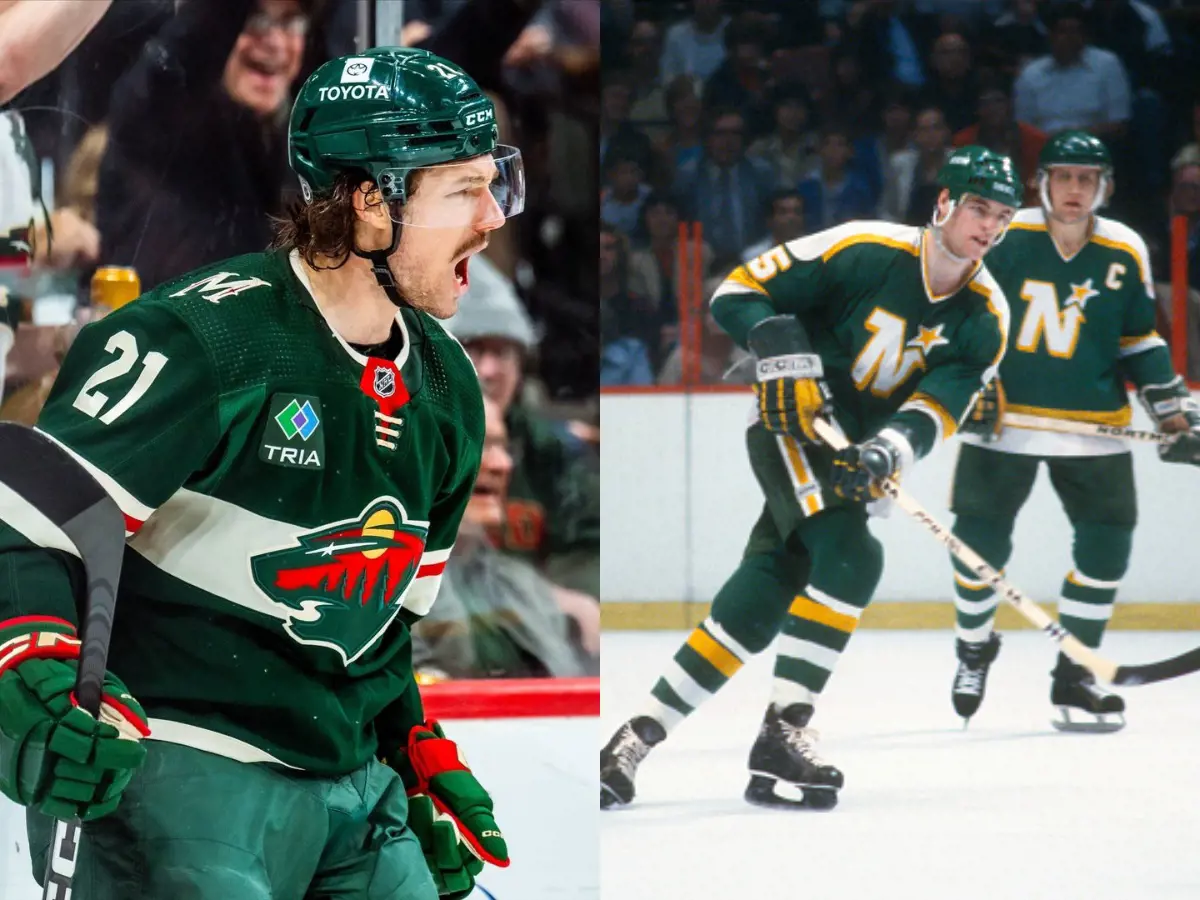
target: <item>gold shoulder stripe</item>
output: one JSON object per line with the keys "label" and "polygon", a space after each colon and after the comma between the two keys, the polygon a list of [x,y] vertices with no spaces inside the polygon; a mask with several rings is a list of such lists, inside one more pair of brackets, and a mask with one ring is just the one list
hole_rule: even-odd
{"label": "gold shoulder stripe", "polygon": [[1047,231],[1047,227],[1044,223],[1030,222],[1026,222],[1012,221],[1008,227],[1011,230]]}
{"label": "gold shoulder stripe", "polygon": [[1003,358],[1006,351],[1008,338],[1008,322],[995,303],[991,290],[974,279],[968,282],[968,288],[984,297],[987,302],[988,309],[996,318],[1000,335],[1000,348],[992,363],[993,367],[998,366]]}
{"label": "gold shoulder stripe", "polygon": [[904,406],[912,404],[912,408],[916,408],[934,415],[940,420],[943,439],[947,439],[955,434],[958,428],[958,424],[945,407],[937,398],[925,392],[917,391],[907,400]]}
{"label": "gold shoulder stripe", "polygon": [[1122,336],[1119,340],[1119,347],[1124,348],[1138,344],[1142,342],[1157,338],[1162,340],[1160,335],[1154,330],[1143,335],[1135,336]]}
{"label": "gold shoulder stripe", "polygon": [[907,252],[914,256],[919,256],[919,249],[911,244],[877,234],[864,233],[850,236],[836,243],[823,253],[821,259],[826,262],[843,250],[851,246],[864,243],[878,244]]}
{"label": "gold shoulder stripe", "polygon": [[1111,249],[1123,250],[1133,257],[1137,264],[1140,278],[1144,283],[1146,279],[1145,264],[1140,253],[1130,244],[1110,238],[1094,235],[1090,238],[1094,242]]}
{"label": "gold shoulder stripe", "polygon": [[739,286],[758,293],[768,296],[768,293],[762,285],[750,275],[744,266],[740,266],[727,276],[725,280],[726,283],[733,283]]}

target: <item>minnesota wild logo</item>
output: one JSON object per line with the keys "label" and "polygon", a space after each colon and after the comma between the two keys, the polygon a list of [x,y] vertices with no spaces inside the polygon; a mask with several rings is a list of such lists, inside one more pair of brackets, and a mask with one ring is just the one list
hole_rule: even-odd
{"label": "minnesota wild logo", "polygon": [[402,505],[391,497],[374,499],[358,518],[337,522],[298,536],[296,545],[250,557],[253,581],[265,595],[288,610],[284,628],[299,644],[333,649],[348,666],[375,643],[397,615],[403,597],[417,574],[428,533],[429,522],[409,521]]}

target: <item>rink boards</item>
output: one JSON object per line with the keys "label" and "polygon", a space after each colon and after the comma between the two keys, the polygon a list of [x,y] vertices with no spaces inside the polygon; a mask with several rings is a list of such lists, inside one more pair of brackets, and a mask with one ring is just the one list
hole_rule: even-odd
{"label": "rink boards", "polygon": [[[599,896],[598,851],[595,835],[596,808],[595,751],[597,745],[598,687],[595,679],[547,680],[444,684],[424,689],[427,715],[442,719],[448,735],[458,743],[474,772],[493,795],[497,818],[508,841],[512,863],[506,870],[488,866],[470,900],[594,900]],[[0,797],[0,900],[40,900],[41,893],[30,876],[23,811]]]}
{"label": "rink boards", "polygon": [[[749,392],[686,395],[670,393],[601,395],[606,444],[601,459],[604,629],[686,627],[712,598],[739,559],[749,530],[761,511],[762,495],[746,460],[744,433],[753,401]],[[1195,513],[1200,507],[1200,468],[1161,463],[1153,445],[1132,445],[1140,513],[1131,564],[1121,586],[1113,627],[1200,628],[1200,580],[1188,577],[1186,561],[1194,554]],[[872,529],[885,546],[885,571],[863,626],[886,622],[891,627],[947,627],[952,624],[952,571],[945,549],[897,509],[887,518],[873,520]],[[1014,557],[1006,571],[1011,581],[1037,600],[1053,603],[1071,563],[1070,527],[1043,469],[1030,499],[1017,520]],[[949,525],[948,500],[959,441],[951,440],[917,465],[903,485],[932,514]],[[1149,419],[1134,398],[1134,427],[1150,429]]]}

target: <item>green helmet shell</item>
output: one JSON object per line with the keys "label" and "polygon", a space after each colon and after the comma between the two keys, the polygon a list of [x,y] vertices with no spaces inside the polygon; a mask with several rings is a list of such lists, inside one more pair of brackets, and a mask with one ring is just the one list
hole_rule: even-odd
{"label": "green helmet shell", "polygon": [[466,159],[494,151],[499,139],[493,103],[462,68],[423,49],[379,47],[324,63],[304,83],[294,103],[289,124],[289,163],[300,179],[305,200],[330,188],[339,172],[361,171],[376,182],[385,201],[405,200],[406,174],[415,168]]}
{"label": "green helmet shell", "polygon": [[1073,130],[1060,133],[1047,141],[1039,155],[1038,164],[1040,169],[1047,169],[1052,166],[1068,165],[1096,167],[1107,173],[1112,167],[1111,157],[1104,143],[1096,137],[1084,131]]}
{"label": "green helmet shell", "polygon": [[953,151],[937,174],[937,185],[950,190],[950,200],[958,202],[964,194],[971,194],[1001,203],[1013,208],[1019,208],[1023,202],[1024,192],[1023,186],[1009,158],[980,146],[966,146]]}

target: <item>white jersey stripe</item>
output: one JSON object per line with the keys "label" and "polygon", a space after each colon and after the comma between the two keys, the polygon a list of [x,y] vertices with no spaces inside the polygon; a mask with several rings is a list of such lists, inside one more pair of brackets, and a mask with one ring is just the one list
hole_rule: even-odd
{"label": "white jersey stripe", "polygon": [[126,516],[140,522],[145,522],[154,513],[155,509],[141,502],[112,477],[84,458],[71,448],[53,436],[39,429],[34,429],[59,446],[88,471],[116,503]]}
{"label": "white jersey stripe", "polygon": [[48,549],[62,550],[78,557],[79,552],[63,531],[39,510],[6,485],[0,482],[0,519],[17,531],[33,544]]}
{"label": "white jersey stripe", "polygon": [[827,607],[838,614],[851,617],[856,620],[860,618],[862,609],[833,597],[809,584],[802,591],[810,599]]}
{"label": "white jersey stripe", "polygon": [[146,721],[151,733],[147,739],[176,744],[200,750],[244,763],[271,763],[300,771],[299,767],[289,765],[263,750],[239,739],[190,724],[154,718],[150,718]]}
{"label": "white jersey stripe", "polygon": [[1060,618],[1064,616],[1091,621],[1110,621],[1114,605],[1110,603],[1100,604],[1091,604],[1065,598],[1060,598],[1058,604],[1058,610]]}
{"label": "white jersey stripe", "polygon": [[1119,587],[1121,581],[1105,581],[1089,577],[1077,569],[1074,569],[1067,574],[1067,580],[1079,586],[1084,587],[1105,590],[1113,590]]}

